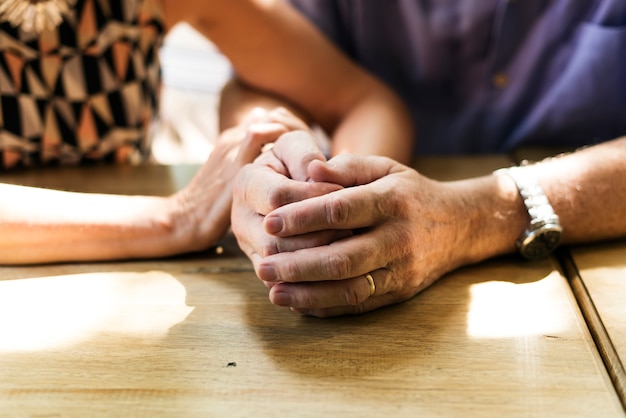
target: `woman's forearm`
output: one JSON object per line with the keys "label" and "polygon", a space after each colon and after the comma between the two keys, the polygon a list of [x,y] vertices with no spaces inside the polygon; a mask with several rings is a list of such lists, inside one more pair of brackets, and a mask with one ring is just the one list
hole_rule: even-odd
{"label": "woman's forearm", "polygon": [[[332,154],[345,152],[363,155],[385,155],[405,163],[410,163],[412,142],[414,138],[411,119],[404,105],[393,92],[354,63],[340,51],[316,28],[286,2],[274,0],[217,0],[208,8],[198,1],[191,1],[181,4],[166,0],[165,9],[171,25],[180,20],[186,21],[211,40],[230,61],[238,79],[244,84],[268,95],[265,100],[258,94],[241,94],[241,89],[227,88],[221,109],[222,129],[237,122],[237,117],[256,105],[264,107],[281,104],[293,111],[302,112],[323,128],[333,140]],[[240,36],[243,32],[252,36]]]}
{"label": "woman's forearm", "polygon": [[139,258],[153,258],[203,250],[217,243],[229,229],[233,181],[242,166],[252,162],[259,154],[264,146],[290,130],[301,129],[304,123],[286,112],[276,112],[268,115],[251,115],[239,125],[221,133],[209,157],[186,187],[169,197],[134,196],[69,192],[5,184],[0,184],[0,264],[26,264],[71,261],[88,261]]}
{"label": "woman's forearm", "polygon": [[349,153],[359,155],[380,155],[389,157],[401,163],[409,165],[413,162],[412,148],[414,140],[414,129],[410,114],[402,102],[392,92],[372,80],[373,85],[355,106],[344,118],[332,135],[332,154]]}
{"label": "woman's forearm", "polygon": [[76,193],[19,186],[0,184],[0,192],[3,202],[0,208],[0,264],[23,264],[70,261],[104,260],[154,257],[174,254],[184,246],[181,237],[177,237],[174,223],[169,211],[170,199],[161,197],[139,196],[124,196]]}

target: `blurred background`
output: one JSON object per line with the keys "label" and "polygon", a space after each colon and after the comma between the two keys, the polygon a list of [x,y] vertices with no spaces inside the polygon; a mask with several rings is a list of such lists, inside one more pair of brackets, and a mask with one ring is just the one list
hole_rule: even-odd
{"label": "blurred background", "polygon": [[163,71],[163,87],[161,99],[161,117],[154,137],[153,152],[156,162],[164,164],[189,163],[203,163],[211,151],[217,135],[217,108],[220,91],[231,75],[231,68],[228,61],[209,40],[197,32],[189,25],[182,23],[173,28],[168,34],[160,55]]}

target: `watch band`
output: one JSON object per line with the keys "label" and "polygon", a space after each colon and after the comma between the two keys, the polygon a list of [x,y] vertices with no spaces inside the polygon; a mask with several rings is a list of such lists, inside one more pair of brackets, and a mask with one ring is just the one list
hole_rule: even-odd
{"label": "watch band", "polygon": [[530,217],[530,224],[518,239],[516,243],[520,254],[531,261],[546,257],[559,245],[562,233],[562,229],[558,216],[554,211],[546,195],[532,172],[522,166],[515,166],[494,171],[495,175],[507,175],[514,181]]}

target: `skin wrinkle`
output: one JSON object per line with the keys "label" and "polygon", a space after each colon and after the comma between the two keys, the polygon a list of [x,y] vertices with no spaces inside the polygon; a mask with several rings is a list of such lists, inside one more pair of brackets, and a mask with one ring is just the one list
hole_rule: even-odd
{"label": "skin wrinkle", "polygon": [[[393,201],[394,202],[398,200],[393,198],[397,193],[394,189],[386,187],[380,199],[376,200],[376,207],[377,211],[376,216],[378,218],[383,218],[382,221],[389,217],[389,213],[390,214],[396,213],[397,206],[390,207]],[[404,208],[403,215],[409,208]]]}
{"label": "skin wrinkle", "polygon": [[402,227],[402,224],[398,224],[398,225],[395,229],[396,233],[392,240],[393,246],[397,251],[398,247],[401,250],[392,262],[395,262],[396,260],[407,259],[413,251],[418,250],[411,247],[412,237],[415,232]]}
{"label": "skin wrinkle", "polygon": [[277,241],[265,238],[262,247],[262,257],[266,257],[270,255],[277,254],[280,252],[279,246]]}
{"label": "skin wrinkle", "polygon": [[327,218],[327,222],[331,225],[340,225],[346,222],[350,219],[350,206],[349,202],[342,198],[337,198],[337,194],[333,194],[331,199],[328,200],[326,207]]}
{"label": "skin wrinkle", "polygon": [[[467,234],[471,229],[470,223],[468,215],[473,209],[472,201],[466,196],[462,195],[461,205],[458,208],[450,207],[450,203],[454,200],[446,199],[446,208],[448,208],[447,212],[452,214],[453,220],[453,224],[458,226],[461,225],[466,226],[463,228],[456,227],[452,229],[454,236],[452,240],[452,244],[453,248],[458,249],[464,248],[461,236]],[[473,244],[474,240],[470,243]],[[464,230],[464,233],[460,232]]]}
{"label": "skin wrinkle", "polygon": [[293,200],[293,196],[290,188],[284,188],[277,185],[276,187],[271,187],[268,191],[268,198],[270,211],[283,206],[292,202]]}
{"label": "skin wrinkle", "polygon": [[[404,288],[399,294],[406,296],[416,293],[417,289],[422,289],[426,287],[436,280],[443,273],[431,268],[426,270],[424,268],[430,264],[422,262],[433,257],[432,253],[433,247],[423,248],[423,242],[431,242],[431,239],[426,238],[415,242],[415,247],[408,247],[404,254],[404,260],[409,260],[417,254],[417,258],[413,262],[413,266],[419,266],[420,271],[419,275],[424,277],[424,281],[416,286],[411,290]],[[444,197],[443,199],[435,199],[442,203],[442,209],[436,212],[426,212],[431,216],[422,218],[428,222],[422,224],[423,233],[426,237],[437,236],[443,231],[451,232],[448,224],[459,225],[458,216],[459,211],[454,210],[449,204],[450,200]],[[450,252],[440,250],[438,256],[442,259],[450,259]],[[434,199],[431,192],[426,196],[419,197],[421,201],[430,201]],[[451,242],[458,243],[458,234],[457,232]],[[462,248],[458,245],[454,245],[455,248]],[[453,231],[458,232],[458,229],[453,228]],[[409,243],[412,237],[408,236]],[[439,237],[437,240],[443,238]],[[425,189],[430,190],[430,188]]]}
{"label": "skin wrinkle", "polygon": [[334,278],[338,277],[343,278],[349,277],[348,273],[351,271],[354,264],[354,262],[349,256],[342,253],[335,252],[330,250],[330,247],[328,247],[327,252],[327,258],[328,262],[324,268],[324,277]]}
{"label": "skin wrinkle", "polygon": [[304,223],[305,224],[306,222],[305,215],[302,214],[303,210],[301,208],[294,211],[294,215],[293,219],[295,220],[297,229],[301,229]]}
{"label": "skin wrinkle", "polygon": [[344,304],[348,306],[354,306],[360,304],[362,301],[362,299],[358,293],[357,288],[353,286],[348,287],[343,293]]}
{"label": "skin wrinkle", "polygon": [[319,299],[317,293],[313,292],[306,292],[303,301],[310,306],[314,306],[319,303]]}

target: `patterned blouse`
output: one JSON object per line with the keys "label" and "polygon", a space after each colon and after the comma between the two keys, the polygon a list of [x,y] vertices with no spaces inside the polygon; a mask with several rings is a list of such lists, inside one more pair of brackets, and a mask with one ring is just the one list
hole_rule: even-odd
{"label": "patterned blouse", "polygon": [[[138,163],[148,156],[148,128],[156,115],[160,73],[158,51],[162,43],[164,28],[162,11],[158,0],[50,0],[37,2],[30,0],[3,0],[5,7],[0,6],[0,170],[18,167],[57,164],[75,164],[99,161],[122,163]],[[24,7],[47,3],[63,4],[56,23],[38,30],[15,19],[20,1]],[[13,4],[13,21],[6,9]]]}

